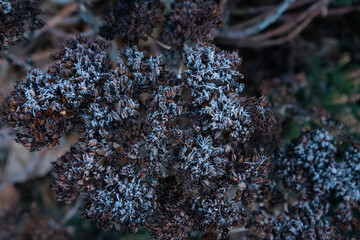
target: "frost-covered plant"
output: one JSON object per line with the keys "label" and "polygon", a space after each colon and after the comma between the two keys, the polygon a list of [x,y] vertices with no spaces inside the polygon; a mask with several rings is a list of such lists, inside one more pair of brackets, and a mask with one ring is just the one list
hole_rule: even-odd
{"label": "frost-covered plant", "polygon": [[303,199],[310,199],[314,197],[320,197],[332,196],[346,200],[360,201],[359,165],[360,151],[350,145],[343,155],[343,160],[339,157],[338,148],[344,139],[338,137],[334,137],[328,130],[313,130],[303,135],[292,143],[281,155],[276,162],[275,169],[275,174],[285,187],[294,191],[297,195]]}
{"label": "frost-covered plant", "polygon": [[329,220],[325,218],[326,208],[320,204],[316,201],[307,201],[303,202],[301,201],[289,207],[288,210],[276,217],[266,217],[266,215],[259,211],[254,213],[248,222],[246,227],[253,233],[245,239],[286,239],[293,240],[300,239],[304,240],[307,239],[312,240],[319,239],[323,240],[338,239],[335,233],[335,227],[330,224]]}
{"label": "frost-covered plant", "polygon": [[38,0],[0,0],[0,50],[6,48],[22,40],[23,40],[26,26],[32,30],[37,29],[43,27],[44,24],[42,20],[37,18],[37,17],[40,12],[39,6],[40,4]]}
{"label": "frost-covered plant", "polygon": [[[258,203],[264,205],[263,211],[258,212],[251,217],[247,224],[247,228],[256,236],[263,236],[267,239],[356,239],[360,233],[360,227],[358,220],[358,205],[360,201],[359,195],[360,185],[359,170],[360,164],[359,160],[360,156],[359,144],[341,133],[335,134],[328,130],[312,130],[304,133],[290,144],[275,154],[271,174],[274,180],[261,194],[262,198],[258,199]],[[281,205],[285,208],[280,215]],[[267,214],[272,212],[276,214]]]}
{"label": "frost-covered plant", "polygon": [[15,89],[7,99],[3,113],[17,140],[31,150],[58,145],[60,137],[72,132],[79,134],[80,140],[69,151],[54,162],[54,173],[55,181],[52,186],[59,200],[69,203],[81,196],[85,199],[80,209],[86,219],[96,219],[100,227],[132,231],[146,226],[153,236],[162,239],[184,239],[192,231],[211,232],[223,237],[234,227],[245,223],[246,214],[245,207],[251,208],[260,190],[268,183],[267,170],[269,160],[267,151],[262,148],[261,143],[251,139],[267,134],[274,120],[264,98],[248,98],[241,96],[243,88],[242,76],[237,69],[241,61],[237,54],[222,51],[213,45],[203,44],[185,48],[182,60],[187,69],[181,73],[174,72],[167,67],[162,56],[150,56],[134,47],[125,47],[119,53],[118,59],[112,64],[106,51],[107,44],[102,41],[92,41],[80,37],[67,41],[52,57],[57,62],[46,71],[32,70],[24,80],[15,85]]}

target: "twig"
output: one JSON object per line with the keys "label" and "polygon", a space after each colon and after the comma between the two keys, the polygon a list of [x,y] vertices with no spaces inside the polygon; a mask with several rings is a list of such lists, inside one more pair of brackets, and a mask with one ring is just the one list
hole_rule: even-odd
{"label": "twig", "polygon": [[75,204],[66,214],[62,220],[61,222],[64,226],[78,211],[78,207],[79,208],[82,202],[82,199],[80,198],[78,198]]}
{"label": "twig", "polygon": [[323,3],[321,5],[320,3],[316,6],[318,7],[317,9],[315,8],[313,12],[309,15],[307,19],[305,19],[302,23],[286,36],[278,39],[269,40],[258,43],[258,46],[264,47],[278,45],[282,44],[289,41],[293,39],[312,22],[312,20],[322,12],[323,6],[325,6],[332,0],[326,0],[321,2]]}
{"label": "twig", "polygon": [[[276,9],[277,5],[265,5],[267,6],[252,7],[244,9],[236,9],[231,11],[230,13],[233,15],[237,15],[241,16],[252,15],[258,14],[267,11],[271,11],[275,9]],[[292,10],[306,5],[315,1],[316,0],[298,0],[294,2],[289,6],[288,10]]]}
{"label": "twig", "polygon": [[249,36],[253,35],[262,31],[277,20],[288,8],[292,2],[296,1],[294,0],[284,0],[284,2],[277,7],[275,11],[274,11],[270,14],[262,21],[246,29],[242,29],[242,31],[228,31],[222,35],[224,37],[228,39],[243,39]]}
{"label": "twig", "polygon": [[170,50],[172,47],[163,43],[160,41],[155,39],[155,41],[157,44],[165,49]]}
{"label": "twig", "polygon": [[41,29],[36,32],[35,37],[35,38],[39,36],[41,33],[45,32],[54,27],[62,23],[63,22],[65,17],[70,15],[76,11],[77,11],[78,7],[78,4],[76,3],[71,3],[64,8],[55,16],[49,20],[48,19],[47,23],[44,28]]}
{"label": "twig", "polygon": [[343,15],[358,11],[360,11],[360,5],[356,5],[358,6],[353,6],[345,7],[341,8],[329,9],[327,13],[328,16],[339,15]]}
{"label": "twig", "polygon": [[[66,39],[70,38],[74,38],[79,34],[77,33],[69,33],[62,31],[58,29],[54,29],[50,30],[51,33],[58,37]],[[81,33],[82,36],[90,36],[95,34],[95,31],[92,29],[90,29]]]}
{"label": "twig", "polygon": [[292,20],[285,24],[279,27],[272,30],[270,30],[262,34],[257,35],[253,37],[248,38],[247,41],[260,42],[285,33],[289,31],[299,24],[299,23],[304,21],[308,18],[314,15],[315,12],[315,16],[319,14],[321,10],[322,6],[322,4],[318,2],[309,7],[308,10],[299,15],[295,20]]}
{"label": "twig", "polygon": [[291,40],[297,36],[307,25],[311,23],[311,22],[315,16],[313,17],[308,18],[291,32],[287,35],[276,39],[272,39],[263,41],[246,41],[248,40],[240,41],[234,45],[236,45],[236,47],[253,47],[257,48],[262,47],[267,47],[271,46],[280,45]]}
{"label": "twig", "polygon": [[[230,27],[231,28],[226,31],[243,31],[243,29],[247,27],[255,24],[261,21],[273,12],[276,8],[276,6],[271,5],[273,6],[266,6],[265,8],[261,8],[267,10],[260,14],[244,22],[235,25]],[[303,6],[308,4],[314,2],[314,0],[300,0],[292,3],[288,8],[288,10],[292,10]],[[217,32],[219,34],[215,34],[216,37],[222,37],[222,35]],[[294,22],[289,21],[291,25]],[[316,4],[320,3],[318,2],[314,3]]]}
{"label": "twig", "polygon": [[100,24],[98,21],[94,16],[91,10],[89,10],[89,7],[90,1],[87,2],[83,1],[79,6],[80,15],[83,21],[89,24],[95,32],[98,32],[100,27],[99,28]]}
{"label": "twig", "polygon": [[246,21],[236,25],[232,26],[228,31],[233,31],[237,29],[241,30],[245,28],[255,24],[261,21],[269,15],[271,14],[271,11],[267,11],[252,18]]}
{"label": "twig", "polygon": [[312,20],[315,16],[307,19],[301,24],[292,32],[286,36],[282,38],[275,40],[269,40],[265,42],[263,46],[267,46],[278,45],[289,41],[295,38],[303,29],[310,24]]}
{"label": "twig", "polygon": [[[220,34],[217,40],[225,44],[232,44],[238,47],[264,47],[278,45],[282,44],[291,40],[294,38],[303,30],[308,26],[315,17],[322,15],[324,9],[326,9],[328,5],[331,0],[322,0],[316,2],[309,7],[306,11],[300,14],[290,14],[290,16],[296,16],[287,21],[281,26],[274,29],[268,31],[262,34],[252,36],[244,38],[235,39],[223,37]],[[236,32],[238,33],[242,31],[240,28]],[[344,10],[341,12],[346,12],[351,10]],[[333,13],[329,9],[328,13]],[[236,44],[233,40],[237,40]],[[275,37],[278,38],[271,39]],[[285,34],[285,36],[281,36]],[[328,16],[329,14],[325,15]],[[236,35],[236,33],[233,34]]]}
{"label": "twig", "polygon": [[224,12],[228,2],[228,0],[220,0],[220,2],[218,6],[218,9],[220,13],[223,13]]}
{"label": "twig", "polygon": [[243,33],[243,38],[247,36],[252,35],[259,32],[263,30],[276,21],[286,10],[294,0],[286,0],[281,4],[279,6],[274,13],[268,16],[265,20],[250,28],[244,30]]}
{"label": "twig", "polygon": [[[44,52],[40,52],[32,54],[27,58],[23,57],[25,56],[20,57],[12,56],[16,58],[16,62],[12,61],[12,58],[11,61],[20,66],[20,62],[22,64],[27,64],[31,68],[33,67],[24,60],[26,59],[30,59],[30,62],[34,61],[38,61],[46,59],[48,59],[50,54],[49,51],[42,51]],[[4,64],[6,60],[4,59],[0,59],[0,65]],[[12,54],[8,53],[6,54],[10,54],[10,55]]]}
{"label": "twig", "polygon": [[30,71],[33,67],[24,61],[20,59],[14,55],[5,51],[2,51],[0,54],[2,56],[5,58],[10,62],[21,67],[27,71]]}
{"label": "twig", "polygon": [[173,49],[172,48],[171,46],[167,45],[164,43],[163,43],[150,35],[148,35],[148,37],[154,40],[156,44],[157,44],[163,48],[169,50]]}

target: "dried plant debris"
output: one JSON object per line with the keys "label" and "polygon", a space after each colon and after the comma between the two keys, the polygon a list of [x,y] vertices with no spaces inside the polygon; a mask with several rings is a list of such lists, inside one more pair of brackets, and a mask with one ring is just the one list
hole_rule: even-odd
{"label": "dried plant debris", "polygon": [[275,120],[267,106],[265,98],[247,98],[240,96],[244,86],[241,82],[242,76],[237,70],[240,60],[236,53],[222,51],[210,44],[199,44],[193,47],[187,47],[183,54],[183,61],[187,68],[179,77],[167,67],[162,56],[150,56],[134,47],[125,47],[120,52],[114,69],[106,52],[107,43],[79,37],[67,42],[51,57],[58,61],[46,71],[32,70],[26,79],[16,85],[15,89],[7,99],[3,112],[7,123],[13,130],[16,140],[31,150],[53,147],[63,135],[74,132],[81,136],[81,141],[53,163],[55,181],[52,186],[57,195],[57,199],[69,203],[81,195],[85,200],[81,207],[82,215],[88,219],[96,219],[101,227],[107,229],[113,227],[123,230],[136,232],[140,227],[147,227],[153,236],[162,239],[184,239],[192,231],[212,232],[220,236],[226,236],[233,227],[245,223],[246,212],[241,205],[252,207],[260,188],[269,183],[267,173],[269,154],[251,138],[266,135]]}
{"label": "dried plant debris", "polygon": [[57,240],[68,240],[71,236],[69,232],[61,223],[55,220],[48,214],[34,206],[28,211],[20,211],[16,210],[5,212],[0,218],[1,225],[0,226],[0,239],[12,239],[25,240],[29,239],[46,240],[50,239]]}
{"label": "dried plant debris", "polygon": [[0,0],[0,49],[6,49],[10,46],[16,44],[24,39],[24,33],[27,27],[31,30],[39,29],[44,26],[44,22],[40,19],[37,18],[40,12],[39,6],[41,1],[35,0]]}
{"label": "dried plant debris", "polygon": [[182,49],[185,43],[189,44],[211,40],[214,30],[223,23],[221,14],[218,10],[216,3],[212,0],[183,0],[175,2],[172,7],[172,11],[166,15],[166,20],[163,31],[161,35],[161,40],[175,49]]}
{"label": "dried plant debris", "polygon": [[124,43],[128,43],[135,44],[139,39],[146,40],[149,35],[151,35],[153,29],[159,25],[160,21],[159,15],[162,11],[162,8],[160,0],[136,0],[130,1],[124,0],[120,0],[115,3],[111,5],[106,15],[104,15],[104,19],[106,23],[100,30],[100,34],[107,39],[113,39],[116,35],[120,37]]}
{"label": "dried plant debris", "polygon": [[118,35],[122,41],[127,44],[135,44],[139,39],[145,40],[150,36],[154,28],[161,28],[160,40],[171,47],[174,50],[182,50],[185,44],[191,44],[211,40],[214,30],[222,24],[222,17],[218,10],[217,5],[214,0],[185,0],[177,1],[171,5],[171,9],[164,13],[163,7],[160,0],[132,1],[127,1],[121,0],[113,4],[109,9],[108,13],[104,15],[105,24],[101,27],[100,34],[107,39],[112,39]]}

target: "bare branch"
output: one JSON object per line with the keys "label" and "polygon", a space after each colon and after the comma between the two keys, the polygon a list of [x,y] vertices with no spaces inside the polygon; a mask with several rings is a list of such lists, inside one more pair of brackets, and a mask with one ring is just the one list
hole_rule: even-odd
{"label": "bare branch", "polygon": [[19,66],[27,71],[31,70],[33,67],[24,61],[20,59],[14,55],[6,51],[2,51],[0,54],[2,56],[7,59],[10,63],[14,63],[14,64]]}
{"label": "bare branch", "polygon": [[226,38],[229,39],[243,39],[249,36],[251,36],[260,32],[267,28],[267,27],[273,23],[287,10],[290,5],[295,0],[286,0],[281,4],[269,15],[262,21],[246,29],[242,29],[242,31],[236,32],[232,31],[228,31],[222,35]]}

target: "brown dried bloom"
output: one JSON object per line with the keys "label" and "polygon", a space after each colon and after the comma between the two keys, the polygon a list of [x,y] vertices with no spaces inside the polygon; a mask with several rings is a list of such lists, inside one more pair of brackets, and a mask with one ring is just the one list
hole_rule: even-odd
{"label": "brown dried bloom", "polygon": [[[280,150],[275,154],[271,174],[274,180],[269,191],[265,189],[261,193],[262,197],[256,201],[264,207],[249,219],[247,226],[254,236],[266,236],[266,239],[356,239],[360,232],[358,222],[358,206],[360,198],[359,163],[360,156],[359,143],[348,137],[338,130],[334,132],[324,129],[305,132],[298,138],[293,140],[291,144]],[[280,214],[268,214],[278,212],[285,199],[284,211]]]}
{"label": "brown dried bloom", "polygon": [[6,102],[4,112],[6,122],[11,126],[18,141],[32,150],[54,146],[65,133],[76,132],[82,137],[69,151],[53,163],[55,181],[52,186],[57,195],[57,199],[69,203],[81,195],[85,200],[80,208],[85,219],[97,219],[99,226],[106,229],[113,227],[121,230],[134,231],[146,226],[153,236],[162,239],[184,239],[193,231],[211,232],[222,238],[235,226],[245,224],[246,211],[240,203],[249,208],[253,206],[258,191],[269,182],[267,175],[269,160],[267,152],[252,138],[267,134],[274,120],[264,98],[247,98],[240,95],[244,86],[240,83],[242,76],[237,69],[241,61],[237,54],[222,51],[213,45],[203,44],[185,48],[182,59],[187,69],[179,76],[167,67],[162,56],[150,56],[134,47],[126,47],[121,50],[114,69],[105,50],[107,44],[101,41],[95,42],[81,37],[69,40],[52,58],[58,61],[45,72],[33,69],[25,80],[17,84]]}
{"label": "brown dried bloom", "polygon": [[116,34],[121,38],[123,42],[132,44],[136,43],[140,39],[146,40],[147,36],[151,35],[153,28],[157,26],[160,23],[158,15],[161,13],[161,4],[160,0],[134,0],[130,1],[124,0],[118,0],[115,4],[111,5],[108,12],[104,17],[106,24],[100,29],[100,33],[104,38],[109,39],[113,39]]}
{"label": "brown dried bloom", "polygon": [[25,28],[27,25],[29,29],[34,30],[43,27],[44,23],[42,20],[37,18],[37,17],[40,12],[39,6],[40,4],[38,0],[0,0],[0,49],[7,48],[12,45],[24,39]]}
{"label": "brown dried bloom", "polygon": [[162,37],[162,41],[176,49],[181,49],[186,44],[207,41],[212,39],[213,30],[222,24],[222,17],[217,8],[215,1],[211,0],[182,0],[175,2],[172,8],[172,11],[167,14],[164,28],[161,37]]}

